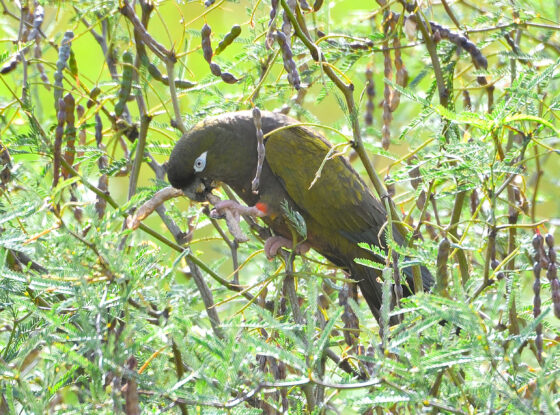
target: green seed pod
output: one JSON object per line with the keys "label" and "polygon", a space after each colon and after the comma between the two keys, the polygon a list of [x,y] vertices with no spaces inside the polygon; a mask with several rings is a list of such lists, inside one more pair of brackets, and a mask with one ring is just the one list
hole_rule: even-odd
{"label": "green seed pod", "polygon": [[130,95],[132,86],[133,64],[133,54],[127,51],[123,55],[123,69],[121,87],[119,91],[117,104],[115,106],[115,115],[119,117],[122,115],[125,106],[128,99]]}
{"label": "green seed pod", "polygon": [[154,79],[159,80],[161,81],[163,77],[161,72],[159,70],[154,64],[150,63],[147,66],[148,71],[149,73]]}
{"label": "green seed pod", "polygon": [[87,108],[90,108],[94,106],[95,105],[95,101],[99,95],[101,91],[99,87],[96,86],[92,89],[91,90],[89,95],[89,99],[87,103]]}
{"label": "green seed pod", "polygon": [[66,31],[60,44],[59,49],[58,59],[56,65],[56,70],[54,74],[54,94],[55,108],[58,112],[58,105],[62,97],[63,87],[63,72],[67,65],[71,52],[71,45],[74,35],[72,31]]}
{"label": "green seed pod", "polygon": [[202,38],[201,42],[204,58],[208,63],[211,63],[213,54],[212,49],[210,37],[211,33],[211,29],[209,25],[205,23],[201,30],[201,38]]}
{"label": "green seed pod", "polygon": [[70,54],[68,62],[68,66],[70,73],[76,77],[78,74],[77,62],[76,61],[74,52],[71,50],[70,49]]}
{"label": "green seed pod", "polygon": [[235,40],[241,33],[241,27],[238,25],[234,25],[231,29],[230,31],[218,45],[218,46],[214,52],[214,55],[218,55]]}

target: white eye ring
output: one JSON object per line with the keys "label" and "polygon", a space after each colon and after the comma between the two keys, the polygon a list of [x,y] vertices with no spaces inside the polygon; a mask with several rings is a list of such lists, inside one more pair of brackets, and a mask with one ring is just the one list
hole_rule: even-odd
{"label": "white eye ring", "polygon": [[195,171],[195,172],[199,172],[203,171],[206,165],[206,163],[207,151],[206,151],[200,155],[195,161],[193,167]]}

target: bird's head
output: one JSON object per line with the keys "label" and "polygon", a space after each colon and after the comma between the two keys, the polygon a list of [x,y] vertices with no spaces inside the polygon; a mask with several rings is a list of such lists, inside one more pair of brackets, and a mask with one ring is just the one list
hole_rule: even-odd
{"label": "bird's head", "polygon": [[221,115],[208,118],[196,125],[179,140],[172,152],[168,164],[167,173],[169,182],[173,187],[181,189],[191,199],[197,201],[204,201],[209,192],[221,182],[232,184],[243,182],[254,172],[256,165],[256,135],[250,112],[246,111]]}

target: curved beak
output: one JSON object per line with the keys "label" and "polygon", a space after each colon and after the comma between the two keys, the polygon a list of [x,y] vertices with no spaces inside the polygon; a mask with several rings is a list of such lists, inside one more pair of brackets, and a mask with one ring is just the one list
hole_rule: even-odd
{"label": "curved beak", "polygon": [[201,202],[206,201],[207,195],[212,191],[215,186],[215,182],[204,178],[196,177],[191,184],[184,188],[182,190],[188,198],[197,202]]}

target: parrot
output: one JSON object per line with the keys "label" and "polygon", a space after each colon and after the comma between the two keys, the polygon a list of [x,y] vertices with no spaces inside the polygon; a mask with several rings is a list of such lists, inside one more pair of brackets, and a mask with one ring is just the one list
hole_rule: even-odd
{"label": "parrot", "polygon": [[[379,321],[382,298],[382,284],[379,270],[357,263],[355,258],[364,258],[380,263],[385,263],[385,257],[357,245],[361,242],[380,247],[386,252],[387,214],[383,204],[374,195],[343,155],[332,156],[332,145],[326,138],[287,115],[265,111],[261,111],[261,123],[264,136],[264,156],[257,193],[251,189],[258,162],[258,149],[257,129],[251,111],[238,111],[208,117],[194,126],[177,141],[167,163],[167,176],[170,184],[195,202],[203,202],[220,183],[226,183],[250,209],[229,200],[223,200],[214,209],[232,209],[237,205],[262,220],[274,232],[274,242],[265,241],[266,256],[273,256],[280,247],[293,247],[293,224],[286,215],[286,204],[303,217],[307,231],[304,244],[298,245],[300,254],[312,248],[338,267],[346,271],[357,284],[374,317]],[[423,290],[428,292],[434,283],[433,276],[425,266],[421,266]],[[397,244],[404,245],[407,239],[393,227],[393,238]],[[410,267],[403,269],[409,287],[413,287],[412,271]],[[404,283],[404,295],[412,295],[410,290]]]}

